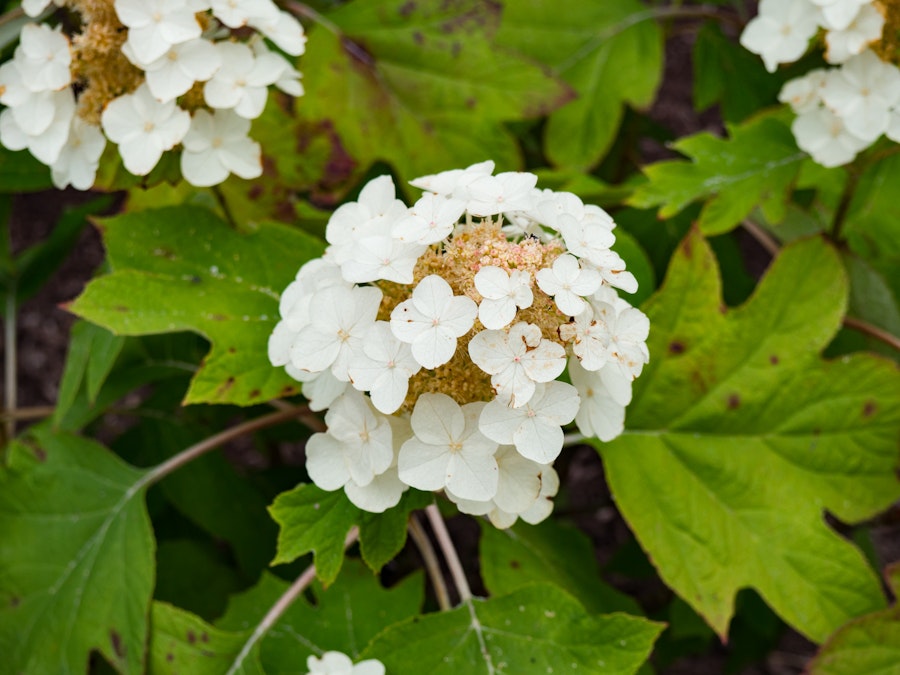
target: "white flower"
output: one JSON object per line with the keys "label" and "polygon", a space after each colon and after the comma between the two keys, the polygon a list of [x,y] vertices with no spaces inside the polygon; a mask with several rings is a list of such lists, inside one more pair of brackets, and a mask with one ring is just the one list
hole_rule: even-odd
{"label": "white flower", "polygon": [[483,175],[476,178],[466,185],[465,190],[468,196],[466,210],[473,215],[483,217],[495,215],[508,211],[525,211],[531,208],[533,204],[533,192],[538,178],[533,174],[522,172],[505,172],[495,176]]}
{"label": "white flower", "polygon": [[860,8],[854,20],[845,28],[841,30],[831,30],[826,33],[825,38],[828,48],[826,54],[826,58],[829,63],[843,63],[853,56],[862,53],[869,44],[880,39],[885,22],[884,15],[873,5],[865,5]]}
{"label": "white flower", "polygon": [[551,513],[553,509],[553,503],[552,498],[556,496],[558,492],[560,483],[558,475],[552,466],[545,466],[541,473],[541,489],[538,498],[530,508],[518,515],[524,521],[530,524],[535,525],[546,519]]}
{"label": "white flower", "polygon": [[374,236],[389,236],[394,223],[406,214],[407,208],[402,201],[396,199],[396,189],[390,176],[384,175],[369,181],[360,193],[357,201],[344,204],[333,213],[326,227],[325,236],[330,245],[329,253],[339,265],[354,257],[361,239]]}
{"label": "white flower", "polygon": [[310,655],[307,660],[308,675],[385,675],[385,666],[376,659],[369,659],[354,665],[351,659],[343,653],[335,651],[327,651],[320,658]]}
{"label": "white flower", "polygon": [[827,79],[827,71],[821,68],[812,70],[803,76],[786,82],[779,93],[778,100],[789,105],[795,113],[800,114],[814,110],[821,105],[821,90]]}
{"label": "white flower", "polygon": [[373,287],[360,287],[348,288],[334,284],[321,290],[312,298],[309,309],[310,323],[302,328],[293,343],[291,351],[291,362],[297,368],[311,372],[320,372],[329,368],[340,381],[349,381],[348,366],[353,357],[362,351],[363,338],[374,323],[382,297],[381,289]]}
{"label": "white flower", "polygon": [[866,5],[870,5],[873,0],[809,0],[815,5],[821,8],[822,16],[826,28],[833,30],[844,30],[853,22],[861,8]]}
{"label": "white flower", "polygon": [[433,369],[448,362],[456,351],[458,337],[465,335],[473,326],[477,311],[477,303],[465,296],[454,296],[452,288],[445,280],[436,275],[429,275],[420,281],[412,293],[412,298],[401,303],[392,310],[390,324],[394,335],[402,341],[411,344],[413,357],[425,368]]}
{"label": "white flower", "polygon": [[359,485],[352,480],[346,483],[344,490],[348,498],[355,506],[368,512],[381,513],[397,505],[403,494],[410,487],[399,479],[397,464],[400,446],[406,441],[413,436],[408,419],[391,416],[386,418],[392,430],[393,460],[387,470],[375,476],[371,482],[366,485]]}
{"label": "white flower", "polygon": [[596,437],[602,441],[607,442],[619,436],[624,429],[625,405],[617,401],[606,388],[601,374],[607,369],[596,372],[586,371],[576,360],[569,363],[569,374],[582,402],[575,418],[575,422],[580,432],[589,437]]}
{"label": "white flower", "polygon": [[818,30],[818,17],[817,8],[811,4],[809,0],[762,0],[759,4],[759,14],[748,23],[740,37],[740,43],[748,50],[761,56],[768,71],[774,73],[779,63],[795,62],[806,51],[809,41]]}
{"label": "white flower", "polygon": [[623,377],[633,379],[640,375],[644,364],[650,361],[646,342],[649,332],[649,321],[646,315],[638,309],[631,307],[617,309],[611,305],[603,303],[594,303],[594,316],[603,322],[609,332],[609,344],[608,349],[610,364],[619,368]]}
{"label": "white flower", "polygon": [[69,88],[58,91],[31,92],[25,85],[17,64],[15,60],[0,65],[0,102],[8,106],[9,113],[15,120],[15,126],[28,136],[37,136],[44,133],[54,120],[59,104],[71,98],[74,104],[74,96]]}
{"label": "white flower", "polygon": [[136,59],[143,64],[149,64],[162,56],[174,45],[201,37],[202,29],[194,13],[206,3],[186,2],[182,0],[115,0],[114,6],[120,21],[129,29],[126,43]]}
{"label": "white flower", "polygon": [[413,357],[410,346],[400,341],[394,336],[388,323],[383,321],[378,321],[369,330],[365,336],[363,344],[363,353],[355,357],[350,363],[348,371],[353,386],[362,391],[369,391],[373,405],[382,413],[391,414],[401,406],[407,395],[409,379],[420,370],[420,366]]}
{"label": "white flower", "polygon": [[792,123],[791,128],[799,147],[810,154],[816,162],[826,167],[835,167],[851,162],[858,152],[867,146],[868,142],[859,138],[847,130],[842,119],[826,108],[817,108],[799,115]]}
{"label": "white flower", "polygon": [[327,433],[315,433],[308,441],[306,447],[306,467],[312,481],[323,490],[332,491],[343,488],[350,481],[359,486],[369,485],[377,475],[387,471],[394,459],[391,425],[385,417],[373,411],[365,396],[349,388],[330,408],[325,418],[328,429]]}
{"label": "white flower", "polygon": [[568,254],[563,254],[556,259],[550,269],[541,269],[535,275],[537,283],[541,290],[553,297],[558,307],[562,313],[571,316],[579,315],[586,308],[586,303],[582,296],[590,296],[600,288],[602,278],[596,269],[581,267],[577,258]]}
{"label": "white flower", "polygon": [[605,322],[599,317],[595,317],[594,307],[588,306],[582,313],[575,317],[571,323],[560,326],[559,331],[560,337],[567,342],[572,342],[574,352],[581,362],[584,368],[591,371],[596,371],[602,368],[610,359],[610,332]]}
{"label": "white flower", "polygon": [[296,380],[303,383],[302,390],[303,396],[307,399],[310,410],[315,411],[326,410],[342,395],[351,388],[349,382],[338,380],[330,369],[316,373],[312,373],[298,369],[291,362],[284,367],[287,374]]}
{"label": "white flower", "polygon": [[460,217],[465,211],[467,205],[463,201],[431,193],[425,193],[409,211],[408,215],[399,219],[392,227],[391,234],[402,241],[428,245],[439,242],[444,239],[452,232]]}
{"label": "white flower", "polygon": [[822,90],[822,97],[827,106],[842,119],[848,131],[865,142],[872,142],[887,129],[890,109],[900,100],[900,73],[896,66],[883,62],[872,51],[866,51],[846,62],[840,69],[831,71]]}
{"label": "white flower", "polygon": [[109,103],[101,116],[103,129],[110,140],[117,143],[126,169],[133,174],[142,176],[147,174],[156,166],[164,151],[171,149],[183,139],[190,126],[190,115],[176,106],[175,102],[161,103],[156,100],[144,83],[134,93],[121,96]]}
{"label": "white flower", "polygon": [[400,479],[410,486],[424,490],[439,490],[445,487],[460,498],[481,501],[492,499],[496,493],[498,482],[498,467],[494,455],[498,444],[483,436],[478,429],[478,420],[485,403],[470,403],[461,407],[449,396],[442,394],[423,394],[418,398],[411,417],[411,424],[414,437],[402,444],[398,462]]}
{"label": "white flower", "polygon": [[562,382],[553,381],[537,385],[533,396],[523,407],[511,408],[497,400],[488,403],[482,412],[479,423],[479,429],[487,437],[501,444],[513,444],[518,452],[527,458],[540,464],[547,464],[555,460],[562,450],[564,435],[561,427],[576,418],[580,402],[576,387]]}
{"label": "white flower", "polygon": [[26,24],[22,29],[20,35],[20,44],[16,50],[14,59],[25,87],[34,92],[53,91],[59,90],[69,85],[72,80],[70,68],[71,64],[71,56],[68,39],[57,29],[55,30],[44,24]]}
{"label": "white flower", "polygon": [[23,108],[10,108],[0,112],[0,143],[12,150],[28,149],[34,157],[49,166],[56,162],[68,138],[75,111],[74,95],[70,87],[56,92],[43,92],[35,96],[41,97],[48,96],[47,104],[51,113],[50,120],[42,131],[32,134],[29,130],[20,126],[19,121]]}
{"label": "white flower", "polygon": [[[274,83],[275,86],[282,91],[294,97],[301,97],[304,93],[304,88],[301,81],[302,74],[285,59],[276,54],[272,54],[280,59],[281,71]],[[261,51],[265,48],[265,44],[261,42],[255,45],[255,51]]]}
{"label": "white flower", "polygon": [[250,16],[247,23],[258,30],[285,52],[293,56],[298,56],[304,53],[307,39],[305,35],[301,24],[291,15],[284,11],[268,12],[261,16]]}
{"label": "white flower", "polygon": [[188,131],[183,140],[184,150],[181,157],[181,172],[189,184],[202,187],[220,184],[231,172],[247,180],[262,176],[262,166],[260,145],[249,138],[250,121],[229,110],[218,110],[211,114],[204,110],[198,110],[193,117]]}
{"label": "white flower", "polygon": [[162,102],[170,101],[188,92],[196,82],[207,81],[221,65],[219,53],[213,43],[208,40],[197,38],[171,46],[163,55],[149,63],[142,63],[135,54],[132,47],[127,42],[121,50],[130,61],[145,71],[147,85],[154,96]]}
{"label": "white flower", "polygon": [[473,515],[488,515],[495,527],[504,528],[511,526],[520,514],[529,511],[539,499],[542,484],[541,477],[543,470],[547,467],[522,457],[513,446],[507,445],[499,448],[495,456],[498,466],[499,473],[497,490],[493,499],[485,501],[462,500],[448,489],[444,490],[448,497],[456,504],[461,512]]}
{"label": "white flower", "polygon": [[204,85],[204,97],[207,104],[213,108],[222,109],[234,109],[237,114],[248,119],[254,119],[260,115],[265,107],[268,95],[267,87],[280,79],[284,70],[284,61],[282,57],[267,51],[253,51],[246,43],[220,42],[215,44],[222,65]]}
{"label": "white flower", "polygon": [[361,237],[356,243],[348,257],[341,265],[343,277],[350,282],[362,283],[380,280],[385,280],[403,284],[411,284],[414,280],[414,268],[421,254],[426,250],[425,246],[412,243],[405,243],[387,236]]}
{"label": "white flower", "polygon": [[422,177],[409,181],[413,186],[427,191],[461,200],[465,202],[470,198],[468,187],[470,183],[483,177],[492,174],[495,166],[493,161],[489,160],[481,163],[471,165],[465,169],[456,169]]}
{"label": "white flower", "polygon": [[214,15],[217,19],[230,28],[239,28],[254,20],[261,21],[279,17],[279,11],[276,5],[270,0],[211,0],[210,4]]}
{"label": "white flower", "polygon": [[568,214],[561,214],[558,219],[558,228],[564,239],[567,248],[571,253],[588,260],[597,265],[601,265],[607,260],[606,255],[616,238],[608,225],[612,223],[611,217],[608,224],[606,218],[596,217],[591,217],[580,220]]}
{"label": "white flower", "polygon": [[508,333],[502,330],[485,330],[475,335],[469,343],[468,350],[472,361],[485,372],[491,375],[491,383],[501,404],[517,407],[525,405],[535,393],[535,383],[549,382],[559,376],[566,367],[565,349],[555,342],[542,338],[539,326],[520,321],[511,327]]}
{"label": "white flower", "polygon": [[484,266],[475,274],[474,281],[476,289],[483,297],[478,309],[478,318],[487,329],[500,329],[506,327],[514,318],[518,308],[529,308],[533,302],[533,295],[530,284],[530,275],[526,272],[515,270],[509,273],[500,268],[492,266]]}
{"label": "white flower", "polygon": [[63,189],[70,184],[78,190],[88,190],[93,185],[100,158],[106,145],[106,139],[99,127],[88,123],[78,117],[74,117],[69,131],[68,138],[57,159],[51,166],[52,179],[56,188]]}

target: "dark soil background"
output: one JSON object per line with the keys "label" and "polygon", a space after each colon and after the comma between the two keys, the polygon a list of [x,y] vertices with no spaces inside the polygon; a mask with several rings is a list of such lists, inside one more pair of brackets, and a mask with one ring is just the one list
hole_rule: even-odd
{"label": "dark soil background", "polygon": [[[103,261],[104,253],[98,232],[88,226],[52,280],[34,297],[23,304],[18,314],[18,408],[53,406],[66,355],[68,336],[74,318],[59,306],[75,298]],[[598,560],[603,566],[611,562],[613,553],[634,545],[634,540],[605,486],[602,464],[596,452],[588,448],[576,449],[558,468],[569,495],[568,516],[593,539]],[[691,49],[695,32],[688,27],[675,33],[667,44],[665,77],[656,102],[650,111],[651,118],[679,137],[702,130],[721,132],[723,126],[715,109],[698,117],[692,107]],[[764,651],[756,664],[735,670],[726,667],[732,649],[715,641],[702,645],[699,655],[681,657],[660,671],[668,675],[703,675],[733,671],[748,675],[793,675],[802,672],[816,647],[789,629],[784,631],[773,648]],[[46,238],[65,207],[85,202],[90,196],[70,190],[17,196],[10,224],[13,249],[17,252]],[[673,595],[655,576],[640,580],[612,574],[610,580],[641,603],[651,614],[664,611]],[[895,508],[872,526],[874,546],[883,564],[900,559],[900,510]],[[450,524],[464,554],[476,555],[477,527],[457,517]],[[749,238],[740,240],[749,270],[758,272],[765,268],[769,256]],[[640,148],[644,161],[655,161],[670,153],[658,143],[643,143]],[[241,463],[241,453],[229,453],[229,459]]]}

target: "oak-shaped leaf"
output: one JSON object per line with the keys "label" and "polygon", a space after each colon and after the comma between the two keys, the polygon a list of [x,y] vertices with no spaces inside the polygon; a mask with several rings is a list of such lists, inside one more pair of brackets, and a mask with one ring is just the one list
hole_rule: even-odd
{"label": "oak-shaped leaf", "polygon": [[275,223],[260,223],[250,233],[239,233],[205,208],[182,206],[124,214],[99,221],[112,273],[93,280],[69,310],[120,335],[139,335],[192,331],[211,341],[211,350],[193,378],[184,403],[227,403],[247,406],[297,392],[297,383],[269,362],[266,345],[271,332],[279,318],[278,298],[304,262],[321,254],[324,243],[300,231]]}
{"label": "oak-shaped leaf", "polygon": [[[830,637],[810,664],[807,672],[811,675],[856,675],[860,673],[891,675],[900,672],[900,604],[895,603],[891,608],[870,614],[850,622]],[[886,570],[887,581],[897,599],[900,595],[900,564],[895,563]]]}
{"label": "oak-shaped leaf", "polygon": [[848,524],[867,519],[900,497],[896,474],[900,420],[900,372],[895,364],[866,353],[825,362],[819,355],[838,330],[847,305],[848,283],[838,254],[821,239],[802,240],[783,249],[749,300],[737,309],[726,309],[721,300],[721,280],[712,250],[695,229],[676,252],[661,290],[644,306],[652,326],[648,344],[652,359],[635,385],[634,399],[628,410],[625,435],[608,444],[597,443],[617,505],[666,582],[722,635],[726,635],[738,589],[752,586],[783,619],[812,640],[822,640],[852,618],[880,609],[886,603],[876,578],[860,551],[826,525],[825,512]]}
{"label": "oak-shaped leaf", "polygon": [[686,155],[689,159],[664,160],[643,168],[648,180],[637,188],[628,201],[630,205],[642,208],[659,207],[659,218],[669,219],[694,201],[705,200],[698,223],[705,234],[719,234],[732,230],[759,205],[769,223],[777,223],[783,219],[791,191],[807,155],[797,147],[788,125],[777,116],[765,115],[739,125],[728,126],[729,138],[719,138],[707,131],[683,138],[672,144],[672,148]]}
{"label": "oak-shaped leaf", "polygon": [[146,652],[147,617],[154,580],[154,540],[144,500],[149,474],[129,466],[98,444],[69,434],[51,432],[44,425],[31,429],[29,435],[11,445],[8,466],[0,470],[0,644],[5,672],[37,675],[85,672],[91,651],[98,651],[121,673],[142,673]]}
{"label": "oak-shaped leaf", "polygon": [[275,564],[290,563],[308,552],[313,552],[317,577],[326,585],[332,583],[337,576],[343,563],[345,538],[355,524],[360,528],[360,551],[365,562],[376,572],[401,551],[406,540],[407,521],[411,511],[422,508],[432,501],[432,494],[409,489],[403,496],[399,504],[383,513],[369,513],[358,508],[351,503],[342,490],[327,492],[312,484],[300,484],[295,488],[279,495],[269,509],[272,517],[280,526]]}
{"label": "oak-shaped leaf", "polygon": [[651,104],[661,80],[663,64],[663,34],[652,9],[638,0],[618,0],[614,2],[598,2],[590,0],[516,0],[505,3],[498,40],[552,68],[577,92],[577,98],[550,114],[544,139],[544,151],[555,165],[583,171],[597,165],[613,144],[627,105],[643,109]]}
{"label": "oak-shaped leaf", "polygon": [[327,14],[334,30],[312,29],[303,66],[306,95],[297,103],[296,112],[304,122],[306,144],[324,135],[334,148],[323,179],[335,180],[343,167],[363,173],[376,159],[390,162],[403,182],[422,175],[493,158],[504,170],[516,169],[521,161],[515,138],[501,122],[536,117],[549,111],[571,98],[571,91],[542,65],[517,54],[501,41],[493,39],[502,8],[491,0],[459,0],[451,3],[440,0],[361,0]]}
{"label": "oak-shaped leaf", "polygon": [[379,658],[391,673],[421,672],[436,675],[473,675],[505,672],[514,673],[580,672],[624,675],[635,673],[646,660],[663,625],[624,614],[590,616],[579,602],[553,584],[543,583],[523,587],[508,595],[485,600],[477,598],[452,610],[418,617],[390,627],[378,636],[363,653],[362,658]]}

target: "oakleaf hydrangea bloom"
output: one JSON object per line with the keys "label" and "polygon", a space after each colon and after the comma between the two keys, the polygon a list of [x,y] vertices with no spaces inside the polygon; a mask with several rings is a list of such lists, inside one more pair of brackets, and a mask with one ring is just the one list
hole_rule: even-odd
{"label": "oakleaf hydrangea bloom", "polygon": [[[249,180],[262,174],[261,147],[249,137],[250,122],[264,111],[270,85],[296,97],[303,94],[299,73],[282,53],[297,57],[305,51],[305,37],[301,24],[268,0],[53,0],[53,5],[75,11],[82,20],[71,33],[39,23],[25,24],[12,60],[0,66],[0,102],[8,107],[0,114],[0,143],[13,150],[27,149],[50,168],[55,186],[90,189],[108,140],[116,144],[126,170],[140,177],[151,172],[166,152],[181,150],[182,176],[195,186],[213,186],[233,174]],[[26,0],[22,6],[28,16],[37,17],[51,5],[50,0]]]}
{"label": "oakleaf hydrangea bloom", "polygon": [[308,675],[385,675],[385,667],[378,659],[370,659],[354,664],[349,656],[337,651],[327,651],[321,657],[309,656],[307,660]]}
{"label": "oakleaf hydrangea bloom", "polygon": [[405,489],[441,491],[465,513],[487,516],[497,527],[508,527],[520,518],[533,524],[549,516],[560,483],[552,465],[564,447],[564,427],[574,424],[582,433],[608,441],[622,433],[633,382],[647,362],[648,317],[621,298],[617,289],[633,292],[638,284],[613,250],[615,222],[602,209],[585,204],[574,194],[537,189],[535,176],[528,173],[494,173],[492,161],[412,180],[425,193],[410,208],[398,199],[392,178],[383,175],[364,186],[357,201],[339,206],[325,227],[328,246],[323,257],[306,263],[280,298],[280,319],[267,344],[270,360],[300,382],[313,410],[326,410],[326,431],[312,435],[307,445],[307,467],[311,480],[323,490],[342,490],[361,509],[380,513],[398,503]]}
{"label": "oakleaf hydrangea bloom", "polygon": [[900,72],[894,35],[900,23],[900,7],[896,3],[873,0],[762,0],[759,4],[759,14],[748,23],[741,37],[742,45],[761,56],[769,70],[773,71],[781,64],[796,61],[807,51],[811,38],[818,33],[823,36],[826,61],[838,67],[830,69],[816,69],[785,84],[778,99],[789,105],[797,115],[791,127],[798,145],[823,166],[833,167],[848,163],[883,135],[900,142]]}

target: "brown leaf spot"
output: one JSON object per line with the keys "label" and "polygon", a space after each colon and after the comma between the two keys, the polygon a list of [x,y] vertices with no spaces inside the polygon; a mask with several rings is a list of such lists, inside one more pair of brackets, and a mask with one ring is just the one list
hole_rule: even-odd
{"label": "brown leaf spot", "polygon": [[111,644],[114,652],[118,658],[123,659],[125,656],[125,648],[122,642],[122,637],[114,630],[110,630],[110,636]]}
{"label": "brown leaf spot", "polygon": [[416,8],[416,4],[413,0],[409,0],[399,7],[398,14],[403,17],[407,17],[414,12]]}
{"label": "brown leaf spot", "polygon": [[114,307],[114,310],[121,313],[126,313],[130,312],[130,308],[126,306],[122,305],[118,305]]}
{"label": "brown leaf spot", "polygon": [[670,354],[676,355],[684,353],[686,350],[686,346],[681,341],[674,340],[668,345],[668,350]]}
{"label": "brown leaf spot", "polygon": [[228,317],[222,314],[217,313],[209,315],[209,318],[214,321],[227,321]]}
{"label": "brown leaf spot", "polygon": [[186,635],[186,638],[189,644],[195,644],[197,639],[195,634],[193,631],[189,630]]}
{"label": "brown leaf spot", "polygon": [[222,396],[225,393],[234,386],[235,381],[235,377],[230,377],[218,388],[217,393]]}
{"label": "brown leaf spot", "polygon": [[251,399],[259,397],[261,395],[261,391],[258,389],[253,389],[249,394],[249,398]]}
{"label": "brown leaf spot", "polygon": [[34,456],[38,461],[42,463],[46,461],[47,457],[47,453],[45,449],[40,447],[36,446],[32,448]]}
{"label": "brown leaf spot", "polygon": [[291,396],[297,393],[298,390],[297,387],[291,385],[287,385],[283,387],[280,393],[280,396],[283,397]]}
{"label": "brown leaf spot", "polygon": [[687,237],[683,242],[682,246],[682,250],[686,258],[692,258],[693,252],[691,238]]}
{"label": "brown leaf spot", "polygon": [[200,638],[201,642],[206,643],[210,642],[209,641],[209,637],[207,633],[203,632],[202,634],[201,632]]}
{"label": "brown leaf spot", "polygon": [[161,247],[152,250],[152,255],[163,258],[169,260],[174,260],[176,257],[175,253],[169,249]]}
{"label": "brown leaf spot", "polygon": [[425,40],[424,35],[419,31],[413,31],[412,36],[414,43],[420,46],[424,44]]}
{"label": "brown leaf spot", "polygon": [[877,411],[878,407],[875,401],[869,399],[864,405],[862,412],[862,416],[865,418],[869,418]]}
{"label": "brown leaf spot", "polygon": [[193,285],[197,285],[202,283],[202,278],[198,276],[194,275],[190,278],[190,283]]}
{"label": "brown leaf spot", "polygon": [[235,354],[237,350],[233,347],[229,347],[227,351],[228,351],[229,354]]}
{"label": "brown leaf spot", "polygon": [[727,402],[728,409],[733,410],[739,407],[741,403],[740,398],[738,394],[732,393],[734,394],[729,395]]}
{"label": "brown leaf spot", "polygon": [[769,358],[770,363],[773,365],[777,365],[780,361],[779,357],[776,355],[771,355]]}
{"label": "brown leaf spot", "polygon": [[519,569],[521,566],[520,562],[516,560],[511,560],[509,564],[512,569]]}
{"label": "brown leaf spot", "polygon": [[12,608],[14,608],[18,607],[21,603],[21,598],[17,596],[12,596],[10,599],[9,603]]}
{"label": "brown leaf spot", "polygon": [[466,99],[465,104],[468,109],[473,109],[477,106],[477,101],[474,97],[470,97]]}
{"label": "brown leaf spot", "polygon": [[167,662],[171,662],[174,661],[174,655],[171,653],[167,653],[165,658]]}

